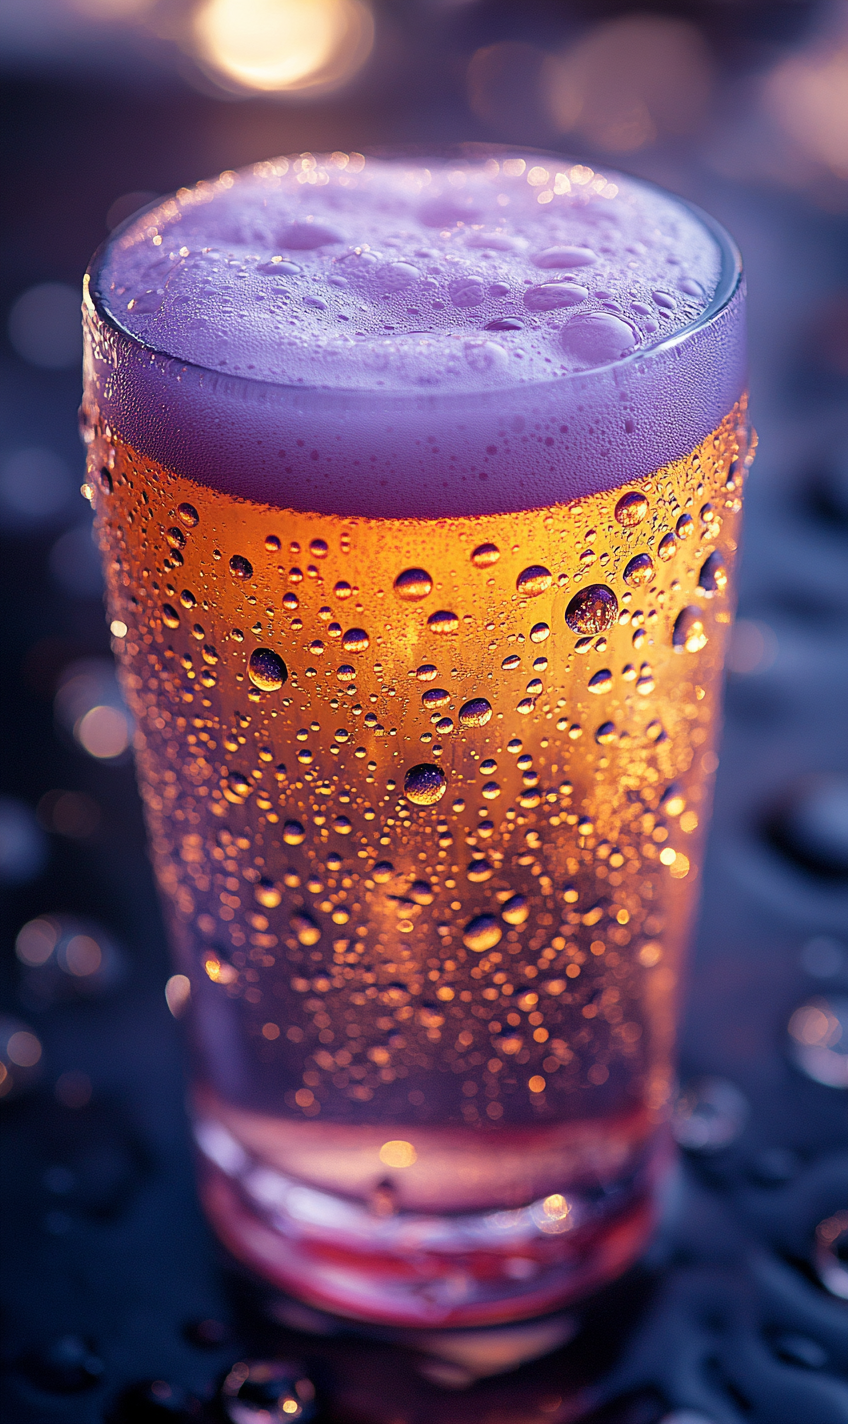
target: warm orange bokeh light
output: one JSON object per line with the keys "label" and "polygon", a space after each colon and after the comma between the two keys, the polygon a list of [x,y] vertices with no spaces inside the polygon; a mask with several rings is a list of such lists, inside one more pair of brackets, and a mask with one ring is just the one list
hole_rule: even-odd
{"label": "warm orange bokeh light", "polygon": [[272,92],[323,90],[339,86],[360,68],[372,50],[374,35],[373,16],[364,0],[205,0],[195,15],[193,29],[198,56],[219,82],[236,89]]}

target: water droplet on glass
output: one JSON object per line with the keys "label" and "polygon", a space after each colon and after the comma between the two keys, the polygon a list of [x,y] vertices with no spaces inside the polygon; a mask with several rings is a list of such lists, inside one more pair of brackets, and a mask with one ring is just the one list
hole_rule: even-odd
{"label": "water droplet on glass", "polygon": [[288,820],[284,823],[282,832],[284,843],[291,845],[300,845],[305,839],[305,831],[303,826],[299,821],[293,820]]}
{"label": "water droplet on glass", "polygon": [[174,629],[178,628],[180,624],[180,619],[178,614],[174,607],[168,603],[162,605],[162,621],[167,628]]}
{"label": "water droplet on glass", "polygon": [[595,312],[573,318],[562,328],[561,343],[564,351],[578,362],[584,369],[604,365],[623,357],[637,346],[637,337],[632,327],[620,318],[606,312]]}
{"label": "water droplet on glass", "polygon": [[436,723],[435,730],[440,735],[448,735],[453,731],[454,725],[451,717],[443,717]]}
{"label": "water droplet on glass", "polygon": [[573,597],[566,610],[565,619],[567,625],[575,633],[593,636],[603,632],[614,624],[618,613],[618,603],[615,595],[611,589],[604,585],[597,584],[588,586]]}
{"label": "water droplet on glass", "polygon": [[676,527],[676,531],[678,538],[683,539],[688,538],[691,534],[694,526],[692,518],[688,514],[684,514],[677,520]]}
{"label": "water droplet on glass", "polygon": [[278,885],[269,879],[263,877],[254,887],[254,895],[257,902],[266,908],[276,908],[282,902],[282,892]]}
{"label": "water droplet on glass", "polygon": [[280,656],[269,648],[255,648],[250,657],[248,667],[249,678],[254,685],[264,691],[276,691],[287,681],[288,673],[285,663]]}
{"label": "water droplet on glass", "polygon": [[649,583],[654,573],[654,564],[649,554],[643,552],[633,557],[626,565],[623,576],[625,582],[632,586],[637,587]]}
{"label": "water droplet on glass", "polygon": [[347,581],[341,580],[334,585],[333,593],[338,599],[345,599],[351,596],[353,590],[351,585]]}
{"label": "water droplet on glass", "polygon": [[179,505],[177,511],[178,516],[186,527],[193,528],[197,526],[199,522],[199,515],[197,509],[190,503],[184,502]]}
{"label": "water droplet on glass", "polygon": [[251,579],[253,575],[253,568],[248,559],[240,555],[233,555],[229,561],[229,568],[231,573],[234,578],[245,581]]}
{"label": "water droplet on glass", "polygon": [[496,563],[500,557],[500,550],[498,546],[492,543],[484,543],[475,548],[471,555],[472,563],[477,567],[482,568],[486,568],[490,567]]}
{"label": "water droplet on glass", "polygon": [[679,613],[675,622],[672,635],[672,644],[675,652],[698,652],[705,646],[708,640],[704,625],[702,610],[696,606],[692,605],[685,608]]}
{"label": "water droplet on glass", "polygon": [[630,491],[619,499],[615,507],[615,517],[619,524],[628,528],[636,527],[647,517],[649,510],[649,503],[647,499],[642,493],[635,491]]}
{"label": "water droplet on glass", "polygon": [[326,558],[328,551],[328,546],[326,541],[320,538],[316,538],[311,541],[309,546],[309,550],[312,556],[319,559]]}
{"label": "water droplet on glass", "polygon": [[533,597],[540,595],[550,587],[552,582],[552,575],[546,567],[539,565],[531,565],[524,569],[518,576],[516,583],[516,590],[523,595]]}
{"label": "water droplet on glass", "polygon": [[183,607],[190,610],[196,606],[197,601],[194,595],[190,590],[185,589],[180,592],[180,601]]}
{"label": "water droplet on glass", "polygon": [[463,704],[459,712],[459,725],[464,728],[474,728],[486,725],[492,717],[492,709],[490,703],[484,698],[473,698]]}
{"label": "water droplet on glass", "polygon": [[589,290],[576,284],[563,281],[553,281],[526,289],[523,298],[525,306],[532,311],[547,311],[576,306],[587,300]]}
{"label": "water droplet on glass", "polygon": [[450,700],[450,694],[445,689],[437,688],[430,688],[422,696],[422,705],[426,708],[435,708],[446,705]]}
{"label": "water droplet on glass", "polygon": [[470,861],[467,871],[467,878],[473,883],[481,883],[487,881],[494,873],[494,868],[490,862],[484,858],[480,858]]}
{"label": "water droplet on glass", "polygon": [[168,545],[173,549],[180,550],[184,548],[186,544],[186,536],[179,528],[174,527],[167,531],[166,538]]}
{"label": "water droplet on glass", "polygon": [[484,329],[488,331],[501,332],[518,331],[523,329],[524,323],[516,317],[508,316],[507,317],[497,318],[486,324]]}
{"label": "water droplet on glass", "polygon": [[416,676],[419,681],[426,682],[434,680],[437,675],[437,668],[431,664],[426,663],[419,666],[416,672]]}
{"label": "water droplet on glass", "polygon": [[342,646],[346,652],[360,653],[366,651],[369,645],[369,636],[365,630],[358,628],[351,628],[344,633],[342,641]]}
{"label": "water droplet on glass", "polygon": [[527,898],[520,894],[515,894],[504,903],[501,910],[502,917],[506,923],[515,926],[525,923],[529,916],[530,908]]}
{"label": "water droplet on glass", "polygon": [[661,539],[657,549],[657,553],[659,558],[664,561],[668,561],[674,556],[677,546],[677,540],[674,533],[669,532]]}
{"label": "water droplet on glass", "polygon": [[321,937],[321,928],[310,916],[302,912],[294,912],[290,917],[290,924],[299,942],[304,945],[315,945]]}
{"label": "water droplet on glass", "polygon": [[465,947],[476,953],[482,953],[495,947],[502,939],[502,929],[495,916],[488,914],[482,914],[475,917],[466,924],[463,934],[463,942]]}
{"label": "water droplet on glass", "polygon": [[431,576],[425,570],[418,568],[408,568],[399,574],[394,582],[394,590],[400,598],[406,601],[419,601],[424,599],[431,593],[433,585]]}
{"label": "water droplet on glass", "polygon": [[540,643],[546,640],[550,634],[550,628],[547,623],[541,622],[536,624],[531,628],[530,635],[531,642]]}
{"label": "water droplet on glass", "polygon": [[613,677],[610,669],[602,669],[593,675],[588,682],[588,688],[592,693],[601,694],[610,690],[613,684]]}
{"label": "water droplet on glass", "polygon": [[720,554],[715,550],[706,560],[701,567],[698,584],[699,589],[707,595],[723,592],[727,585],[728,579],[727,568]]}
{"label": "water droplet on glass", "polygon": [[281,548],[281,542],[278,536],[274,535],[267,535],[264,542],[267,552],[278,552]]}
{"label": "water droplet on glass", "polygon": [[373,878],[377,883],[383,883],[389,880],[394,873],[394,867],[391,862],[385,861],[380,861],[375,864],[372,872]]}
{"label": "water droplet on glass", "polygon": [[600,725],[597,730],[595,736],[596,743],[603,745],[611,743],[616,739],[616,732],[615,723],[608,721]]}
{"label": "water droplet on glass", "polygon": [[593,265],[597,262],[596,253],[587,247],[565,245],[550,247],[534,255],[531,259],[536,266],[547,269],[568,268]]}
{"label": "water droplet on glass", "polygon": [[446,610],[440,610],[430,615],[427,621],[427,626],[436,634],[448,635],[455,634],[459,628],[459,618],[454,612]]}
{"label": "water droplet on glass", "polygon": [[430,806],[439,801],[444,794],[447,786],[447,778],[442,769],[434,764],[421,763],[409,768],[406,773],[404,783],[404,794],[414,804],[420,806]]}
{"label": "water droplet on glass", "polygon": [[509,671],[514,670],[520,666],[520,659],[517,654],[512,654],[504,658],[501,665],[503,670]]}

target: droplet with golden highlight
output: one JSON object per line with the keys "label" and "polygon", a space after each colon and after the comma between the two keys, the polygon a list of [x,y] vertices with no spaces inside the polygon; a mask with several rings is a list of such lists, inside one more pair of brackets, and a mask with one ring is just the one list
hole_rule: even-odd
{"label": "droplet with golden highlight", "polygon": [[408,568],[399,574],[394,581],[394,589],[398,597],[406,601],[420,601],[428,597],[432,590],[433,580],[429,573],[420,568]]}
{"label": "droplet with golden highlight", "polygon": [[406,773],[404,783],[404,794],[414,804],[420,806],[430,806],[439,801],[444,794],[447,786],[447,779],[442,769],[433,763],[422,763],[409,768]]}
{"label": "droplet with golden highlight", "polygon": [[466,924],[462,937],[465,947],[476,953],[482,953],[495,947],[502,939],[502,930],[495,916],[488,914],[482,914],[475,917]]}

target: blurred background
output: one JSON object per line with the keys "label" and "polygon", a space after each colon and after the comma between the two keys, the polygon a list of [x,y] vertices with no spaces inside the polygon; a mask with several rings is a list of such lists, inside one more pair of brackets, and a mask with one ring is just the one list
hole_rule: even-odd
{"label": "blurred background", "polygon": [[[0,281],[0,492],[2,680],[0,1113],[7,1140],[4,1207],[20,1225],[6,1251],[10,1419],[100,1420],[105,1397],[136,1377],[168,1373],[199,1389],[209,1373],[186,1343],[186,1320],[222,1311],[210,1247],[192,1200],[176,1024],[185,995],[169,972],[129,754],[132,727],[114,676],[111,642],[126,630],[105,623],[76,419],[80,387],[79,285],[91,252],[137,206],[196,179],[280,153],[469,141],[533,144],[645,176],[697,202],[724,222],[742,247],[749,277],[752,409],[761,447],[749,484],[740,609],[728,671],[727,718],[717,802],[683,1042],[677,1135],[698,1190],[713,1192],[737,1224],[830,1303],[848,1296],[843,1149],[848,1131],[848,46],[848,5],[828,0],[443,0],[3,0],[0,13],[5,219]],[[739,1381],[704,1418],[778,1423],[781,1407],[749,1402]],[[832,1349],[769,1346],[781,1369],[839,1372]],[[846,1394],[835,1404],[793,1405],[792,1424],[848,1420]]]}

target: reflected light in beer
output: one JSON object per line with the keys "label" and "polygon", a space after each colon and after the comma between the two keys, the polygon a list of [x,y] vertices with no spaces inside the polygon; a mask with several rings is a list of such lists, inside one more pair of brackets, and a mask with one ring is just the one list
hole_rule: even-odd
{"label": "reflected light in beer", "polygon": [[623,16],[597,26],[572,48],[547,58],[540,77],[542,97],[558,133],[575,132],[609,153],[633,152],[661,138],[692,133],[704,116],[712,86],[712,61],[707,45],[696,26],[684,20],[652,15]]}
{"label": "reflected light in beer", "polygon": [[290,92],[325,91],[345,82],[362,66],[372,49],[374,37],[373,15],[363,0],[206,0],[195,14],[193,29],[199,59],[221,84],[238,91]]}
{"label": "reflected light in beer", "polygon": [[838,177],[848,180],[848,41],[839,45],[829,44],[790,58],[773,70],[765,82],[764,97],[766,108],[809,158],[829,169]]}

